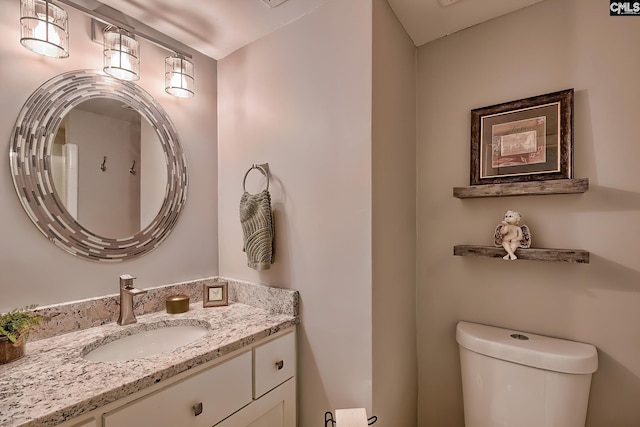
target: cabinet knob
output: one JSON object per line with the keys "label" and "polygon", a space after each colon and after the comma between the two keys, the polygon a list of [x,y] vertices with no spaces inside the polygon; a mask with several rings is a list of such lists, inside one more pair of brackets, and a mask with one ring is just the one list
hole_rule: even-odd
{"label": "cabinet knob", "polygon": [[194,415],[196,416],[200,415],[203,411],[203,406],[202,402],[200,402],[194,405],[193,404]]}
{"label": "cabinet knob", "polygon": [[276,368],[279,370],[283,369],[284,363],[284,362],[285,361],[281,360],[275,363]]}

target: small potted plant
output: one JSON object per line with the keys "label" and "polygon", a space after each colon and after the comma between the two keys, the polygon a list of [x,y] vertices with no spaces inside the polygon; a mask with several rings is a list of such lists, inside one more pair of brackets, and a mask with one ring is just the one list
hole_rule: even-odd
{"label": "small potted plant", "polygon": [[0,364],[8,363],[23,356],[28,335],[29,330],[38,324],[43,317],[33,312],[36,305],[31,305],[19,309],[15,309],[11,311],[0,315]]}

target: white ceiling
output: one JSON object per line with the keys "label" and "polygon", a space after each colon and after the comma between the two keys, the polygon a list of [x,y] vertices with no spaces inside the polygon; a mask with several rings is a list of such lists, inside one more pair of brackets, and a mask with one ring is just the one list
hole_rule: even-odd
{"label": "white ceiling", "polygon": [[[312,11],[330,1],[346,1],[342,0],[287,0],[275,7],[270,7],[262,0],[210,0],[188,1],[162,0],[99,0],[103,3],[215,59],[219,59]],[[538,2],[543,0],[440,0],[449,6],[443,8],[437,0],[387,0],[416,46],[420,45],[471,26]],[[274,4],[282,0],[265,0]]]}
{"label": "white ceiling", "polygon": [[398,18],[416,46],[426,43],[491,19],[531,5],[543,0],[441,0],[449,6],[441,7],[439,0],[387,0]]}

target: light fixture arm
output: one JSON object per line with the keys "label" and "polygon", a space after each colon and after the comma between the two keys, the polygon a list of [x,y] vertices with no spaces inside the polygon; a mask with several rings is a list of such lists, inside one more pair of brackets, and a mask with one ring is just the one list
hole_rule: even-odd
{"label": "light fixture arm", "polygon": [[[107,25],[111,25],[128,32],[133,35],[143,38],[169,51],[178,53],[188,58],[192,58],[192,55],[187,52],[189,49],[186,45],[162,33],[143,23],[123,14],[115,9],[94,0],[89,1],[85,0],[56,0],[59,2],[72,7],[88,15],[103,24],[103,27]],[[92,22],[92,34],[95,25]]]}
{"label": "light fixture arm", "polygon": [[[120,80],[135,81],[140,79],[140,50],[136,36],[143,38],[152,43],[171,52],[171,56],[165,58],[165,92],[177,97],[186,98],[194,96],[194,67],[192,55],[188,53],[190,48],[174,39],[114,9],[95,0],[56,0],[91,17],[91,32],[92,40],[103,45],[103,71]],[[21,43],[25,48],[46,56],[61,58],[68,57],[68,15],[64,9],[51,3],[52,0],[20,0]]]}

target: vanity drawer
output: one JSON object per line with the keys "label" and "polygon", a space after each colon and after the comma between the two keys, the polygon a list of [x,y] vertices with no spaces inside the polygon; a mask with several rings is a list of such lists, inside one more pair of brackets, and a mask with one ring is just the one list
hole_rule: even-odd
{"label": "vanity drawer", "polygon": [[254,372],[254,390],[253,397],[257,399],[266,393],[294,376],[296,371],[295,333],[292,332],[254,348],[253,352]]}
{"label": "vanity drawer", "polygon": [[[241,355],[205,371],[170,386],[146,397],[141,398],[123,407],[104,414],[104,427],[130,427],[133,419],[137,427],[210,427],[252,401],[251,351]],[[194,415],[200,403],[202,404],[200,415]]]}

